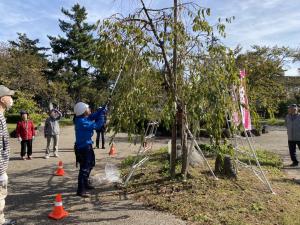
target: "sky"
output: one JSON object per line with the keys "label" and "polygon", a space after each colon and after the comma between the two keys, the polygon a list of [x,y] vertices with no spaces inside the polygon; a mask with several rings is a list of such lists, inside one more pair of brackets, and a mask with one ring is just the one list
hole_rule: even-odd
{"label": "sky", "polygon": [[[298,0],[197,0],[193,0],[202,6],[211,8],[211,21],[217,21],[217,18],[222,18],[235,16],[235,20],[226,26],[226,37],[223,41],[226,45],[233,48],[239,44],[247,51],[252,45],[279,46],[300,47],[300,1]],[[135,8],[139,7],[138,0],[36,0],[0,0],[0,41],[14,40],[17,36],[17,32],[26,33],[30,39],[39,39],[42,46],[49,46],[49,42],[47,35],[56,36],[61,33],[58,24],[58,19],[65,19],[60,11],[62,7],[69,9],[76,3],[86,7],[88,14],[88,22],[92,23],[100,19],[104,19],[115,13],[121,13],[125,15],[130,12],[133,12]],[[166,7],[172,5],[173,0],[145,0],[146,4],[154,8]],[[298,75],[297,68],[300,64],[291,64],[287,66],[287,75]],[[181,2],[185,2],[189,0],[178,0]]]}

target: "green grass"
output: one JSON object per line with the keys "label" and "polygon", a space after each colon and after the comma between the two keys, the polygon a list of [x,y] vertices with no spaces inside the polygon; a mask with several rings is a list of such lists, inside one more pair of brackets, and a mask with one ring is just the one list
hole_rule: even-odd
{"label": "green grass", "polygon": [[274,126],[284,126],[285,124],[285,120],[280,118],[273,118],[271,119],[261,120],[261,124],[265,125]]}
{"label": "green grass", "polygon": [[[137,170],[127,188],[127,193],[135,199],[155,209],[169,212],[184,219],[194,224],[222,225],[259,224],[265,225],[274,224],[290,225],[299,224],[300,202],[300,190],[298,185],[286,178],[284,174],[280,171],[279,160],[277,156],[263,150],[259,150],[258,154],[262,162],[264,170],[272,185],[276,195],[269,193],[267,188],[261,183],[250,170],[240,169],[237,180],[223,179],[216,181],[210,175],[205,167],[191,167],[189,171],[190,175],[186,182],[182,182],[180,179],[170,180],[168,174],[169,158],[165,148],[151,154],[149,161],[144,164],[142,168]],[[129,157],[122,162],[122,174],[127,174],[135,157]],[[213,166],[214,160],[209,157],[209,163]]]}
{"label": "green grass", "polygon": [[73,119],[71,118],[62,118],[59,122],[59,123],[62,127],[65,126],[72,126],[73,124]]}
{"label": "green grass", "polygon": [[8,123],[7,125],[8,131],[9,133],[13,132],[16,128],[16,124]]}
{"label": "green grass", "polygon": [[[272,152],[268,151],[264,149],[256,149],[256,153],[259,161],[262,166],[269,166],[274,167],[279,169],[282,168],[283,164],[282,160],[279,155],[276,154]],[[202,150],[206,156],[215,156],[216,154],[215,150],[214,150],[213,146],[206,144],[201,144],[200,146]],[[246,155],[242,154],[238,154],[238,159],[243,162],[248,163],[250,159],[251,164],[255,164],[257,162],[252,158],[251,158]],[[245,148],[244,151],[247,152],[251,153],[250,149],[249,148]]]}
{"label": "green grass", "polygon": [[[256,152],[257,156],[259,161],[262,166],[269,166],[281,169],[283,165],[283,162],[279,155],[276,154],[272,152],[270,152],[266,150],[261,149],[257,149]],[[239,155],[239,160],[240,160],[247,163],[250,160],[251,163],[254,164],[257,162],[252,158],[250,158],[248,157],[243,155]],[[250,152],[250,150],[248,148],[246,151]]]}

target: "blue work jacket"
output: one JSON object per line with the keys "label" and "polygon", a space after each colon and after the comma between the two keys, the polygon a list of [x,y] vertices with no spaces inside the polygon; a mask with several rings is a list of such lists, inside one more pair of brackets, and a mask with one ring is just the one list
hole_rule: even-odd
{"label": "blue work jacket", "polygon": [[[76,147],[79,149],[85,148],[88,146],[93,144],[92,137],[94,133],[94,130],[98,130],[99,129],[104,125],[104,121],[102,119],[98,119],[103,115],[103,108],[100,108],[99,110],[92,114],[87,117],[82,116],[76,117],[74,122],[75,124]],[[97,122],[94,121],[97,120]]]}

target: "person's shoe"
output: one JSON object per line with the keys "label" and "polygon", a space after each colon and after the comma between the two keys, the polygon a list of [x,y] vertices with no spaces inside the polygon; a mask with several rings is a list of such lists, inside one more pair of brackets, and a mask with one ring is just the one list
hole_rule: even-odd
{"label": "person's shoe", "polygon": [[76,195],[81,197],[84,198],[88,198],[91,196],[87,193],[77,193]]}
{"label": "person's shoe", "polygon": [[26,160],[26,157],[24,156],[21,157],[22,160]]}
{"label": "person's shoe", "polygon": [[297,162],[294,162],[288,166],[292,167],[297,167],[299,163]]}
{"label": "person's shoe", "polygon": [[105,149],[105,146],[102,146],[102,149]]}
{"label": "person's shoe", "polygon": [[99,146],[95,146],[96,149],[99,149]]}
{"label": "person's shoe", "polygon": [[44,156],[45,159],[49,159],[49,155],[48,154]]}
{"label": "person's shoe", "polygon": [[15,225],[18,223],[14,220],[9,219],[5,219],[5,223],[4,221],[3,225]]}
{"label": "person's shoe", "polygon": [[60,156],[56,153],[55,152],[53,156],[57,158]]}
{"label": "person's shoe", "polygon": [[27,157],[28,160],[32,160],[32,157],[30,156]]}

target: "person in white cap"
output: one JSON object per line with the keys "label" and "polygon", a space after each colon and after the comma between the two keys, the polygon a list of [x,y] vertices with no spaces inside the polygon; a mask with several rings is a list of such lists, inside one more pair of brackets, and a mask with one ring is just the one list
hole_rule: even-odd
{"label": "person in white cap", "polygon": [[46,120],[45,123],[44,132],[44,136],[47,140],[46,150],[45,157],[43,158],[48,159],[50,156],[50,145],[52,138],[53,140],[53,156],[55,157],[59,157],[58,152],[58,143],[60,131],[59,122],[62,116],[62,114],[59,110],[55,109],[53,109],[49,112],[49,116]]}
{"label": "person in white cap", "polygon": [[12,96],[14,95],[14,91],[13,91],[2,85],[0,85],[0,141],[0,196],[0,225],[5,225],[16,224],[16,222],[12,220],[5,219],[4,216],[5,199],[7,195],[7,187],[8,179],[6,171],[7,171],[8,166],[10,149],[9,142],[9,135],[6,123],[6,120],[4,116],[5,111],[11,108],[13,104],[13,101]]}
{"label": "person in white cap", "polygon": [[[77,195],[84,198],[89,197],[86,191],[94,188],[89,185],[88,181],[91,171],[95,165],[95,156],[94,151],[92,146],[93,144],[92,137],[95,130],[100,129],[104,125],[104,121],[100,119],[103,113],[101,108],[97,111],[91,115],[91,111],[88,104],[82,102],[78,102],[74,107],[75,119],[74,117],[75,130],[75,134],[76,138],[75,147],[76,161],[79,161],[80,167],[78,178],[78,184]],[[98,123],[94,121],[98,119]]]}

